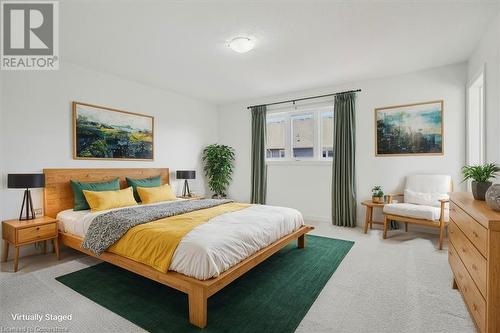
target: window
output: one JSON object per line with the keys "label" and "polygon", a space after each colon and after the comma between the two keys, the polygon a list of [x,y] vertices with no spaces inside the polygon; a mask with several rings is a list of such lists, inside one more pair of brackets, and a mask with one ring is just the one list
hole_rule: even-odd
{"label": "window", "polygon": [[267,159],[280,159],[285,158],[286,136],[286,123],[285,118],[281,117],[267,117],[267,122],[266,155]]}
{"label": "window", "polygon": [[292,150],[294,158],[314,158],[314,117],[312,113],[295,115],[291,116],[292,130]]}
{"label": "window", "polygon": [[323,158],[333,158],[333,141],[334,131],[333,124],[334,126],[333,117],[333,111],[321,112],[321,153]]}
{"label": "window", "polygon": [[477,75],[475,80],[473,80],[468,89],[467,127],[467,134],[466,138],[467,149],[466,147],[467,155],[467,164],[472,165],[472,164],[476,165],[484,163],[485,159],[485,141],[484,134],[485,136],[484,123],[485,116],[484,97],[484,76],[482,70],[479,75]]}
{"label": "window", "polygon": [[333,157],[333,132],[334,116],[333,107],[329,105],[305,110],[292,110],[285,112],[268,112],[267,118],[266,157],[268,161],[331,161]]}

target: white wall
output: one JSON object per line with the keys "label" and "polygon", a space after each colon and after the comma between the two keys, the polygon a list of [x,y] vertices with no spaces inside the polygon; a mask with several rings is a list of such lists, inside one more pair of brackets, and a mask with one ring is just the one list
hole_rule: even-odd
{"label": "white wall", "polygon": [[[357,82],[318,89],[298,92],[284,96],[275,96],[259,100],[244,101],[220,107],[219,118],[219,142],[235,147],[237,154],[236,167],[233,182],[229,191],[230,196],[238,200],[248,201],[250,197],[250,172],[251,116],[246,106],[287,99],[359,88],[363,90],[358,94],[356,116],[356,163],[358,203],[370,197],[370,190],[373,185],[381,184],[387,192],[401,191],[405,175],[416,173],[440,173],[452,175],[456,188],[460,186],[460,169],[465,160],[464,135],[466,64],[462,63],[453,65],[396,76]],[[375,137],[374,108],[379,107],[435,100],[444,99],[444,156],[386,157],[375,157]],[[275,165],[268,165],[268,204],[290,206],[298,209],[309,219],[331,221],[331,164],[297,164]],[[364,219],[364,212],[358,204],[358,223]]]}
{"label": "white wall", "polygon": [[468,82],[470,83],[483,67],[485,71],[485,102],[486,156],[486,161],[500,163],[500,11],[496,18],[490,24],[488,28],[473,54],[470,58],[468,64]]}
{"label": "white wall", "polygon": [[[201,150],[206,145],[217,141],[217,110],[215,106],[174,93],[125,80],[118,77],[90,70],[67,63],[62,63],[59,71],[3,72],[3,87],[1,88],[0,145],[2,142],[0,182],[2,198],[0,202],[0,219],[14,218],[18,216],[23,194],[21,190],[5,189],[7,173],[22,173],[41,172],[43,168],[114,167],[170,167],[172,172],[177,169],[197,169],[197,181],[192,183],[192,189],[199,193],[205,193],[205,184],[201,167]],[[72,160],[72,120],[71,101],[80,101],[155,116],[155,160],[151,162]],[[34,207],[43,207],[41,190],[34,190]],[[174,186],[179,185],[171,172]],[[176,186],[179,194],[181,186]]]}

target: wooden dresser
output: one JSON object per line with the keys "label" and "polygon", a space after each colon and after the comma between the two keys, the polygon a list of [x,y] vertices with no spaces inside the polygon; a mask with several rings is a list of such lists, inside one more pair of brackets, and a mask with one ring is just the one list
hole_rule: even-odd
{"label": "wooden dresser", "polygon": [[453,287],[460,290],[479,331],[491,333],[500,332],[500,213],[490,209],[484,201],[475,201],[470,193],[457,192],[450,195],[449,251],[449,262],[454,275]]}

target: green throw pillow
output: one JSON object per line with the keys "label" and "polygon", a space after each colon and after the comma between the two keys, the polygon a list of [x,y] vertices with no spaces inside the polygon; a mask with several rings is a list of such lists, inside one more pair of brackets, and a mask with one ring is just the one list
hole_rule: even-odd
{"label": "green throw pillow", "polygon": [[141,202],[140,196],[139,195],[137,191],[137,187],[157,187],[162,185],[161,182],[161,175],[156,176],[148,178],[138,179],[134,179],[126,177],[126,182],[127,180],[128,185],[133,187],[133,190],[134,196],[137,202]]}
{"label": "green throw pillow", "polygon": [[106,182],[94,182],[94,183],[74,181],[72,179],[70,182],[73,190],[74,196],[74,211],[86,210],[90,209],[88,204],[83,193],[83,190],[96,191],[108,191],[119,190],[120,188],[119,178],[114,179],[114,180]]}

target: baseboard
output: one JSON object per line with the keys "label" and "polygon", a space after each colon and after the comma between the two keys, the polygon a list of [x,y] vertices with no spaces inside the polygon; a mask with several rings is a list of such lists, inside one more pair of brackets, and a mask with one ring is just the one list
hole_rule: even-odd
{"label": "baseboard", "polygon": [[316,222],[331,223],[332,221],[330,217],[313,216],[307,215],[302,217],[305,219],[303,220],[308,221]]}
{"label": "baseboard", "polygon": [[[417,225],[415,224],[409,224],[409,230],[412,231],[430,234],[439,235],[439,229]],[[331,224],[332,222],[331,217],[325,217],[309,215],[304,215],[304,219],[307,223],[308,221],[312,222],[325,223]],[[357,219],[355,227],[363,231],[365,221],[362,219]],[[399,227],[398,231],[404,229],[404,224],[398,221]],[[376,228],[381,229],[384,227],[380,225],[377,225]]]}

